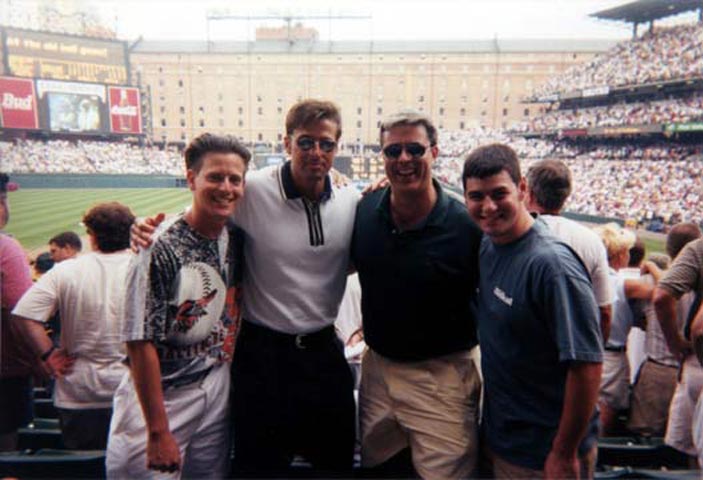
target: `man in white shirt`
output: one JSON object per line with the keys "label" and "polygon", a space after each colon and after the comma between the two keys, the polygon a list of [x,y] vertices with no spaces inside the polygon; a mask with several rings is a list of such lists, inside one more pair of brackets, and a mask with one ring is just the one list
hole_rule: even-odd
{"label": "man in white shirt", "polygon": [[529,211],[540,215],[541,219],[549,226],[551,232],[574,250],[584,264],[589,274],[600,313],[601,329],[605,342],[609,335],[612,310],[613,294],[608,275],[609,271],[607,255],[603,243],[597,234],[590,229],[574,221],[561,216],[562,209],[572,190],[571,173],[568,167],[563,162],[556,160],[543,160],[533,165],[527,172],[528,191],[526,198],[526,204]]}
{"label": "man in white shirt", "polygon": [[[59,411],[64,446],[73,449],[105,449],[114,393],[127,368],[122,362],[126,352],[120,338],[125,290],[125,277],[130,256],[129,245],[129,229],[134,217],[129,208],[118,203],[105,203],[93,207],[83,218],[94,251],[75,259],[66,260],[52,269],[27,291],[13,310],[13,319],[26,337],[38,358],[56,379],[54,402]],[[60,347],[56,349],[43,326],[58,310],[62,325]]]}

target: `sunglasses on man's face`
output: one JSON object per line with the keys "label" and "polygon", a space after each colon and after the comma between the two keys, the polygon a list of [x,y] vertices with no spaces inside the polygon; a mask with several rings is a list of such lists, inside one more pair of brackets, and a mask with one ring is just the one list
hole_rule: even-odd
{"label": "sunglasses on man's face", "polygon": [[390,159],[397,159],[402,153],[404,149],[411,157],[416,158],[424,155],[428,147],[420,143],[414,142],[403,144],[400,143],[387,145],[387,146],[383,148],[383,154]]}
{"label": "sunglasses on man's face", "polygon": [[335,141],[327,139],[314,140],[313,138],[307,137],[300,137],[296,140],[296,144],[302,151],[309,151],[315,148],[315,144],[319,145],[320,150],[326,153],[329,153],[335,150],[337,144]]}

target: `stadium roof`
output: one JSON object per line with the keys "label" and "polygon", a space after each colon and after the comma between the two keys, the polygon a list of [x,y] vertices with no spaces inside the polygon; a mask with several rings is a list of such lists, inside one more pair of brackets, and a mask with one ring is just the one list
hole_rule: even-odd
{"label": "stadium roof", "polygon": [[441,41],[384,41],[380,42],[348,41],[329,42],[325,41],[299,41],[292,43],[285,41],[233,42],[210,42],[209,49],[206,41],[158,41],[142,40],[133,47],[132,53],[264,53],[282,54],[289,53],[297,54],[312,53],[414,53],[508,53],[539,52],[546,53],[569,52],[595,52],[606,51],[615,44],[618,40],[588,39],[583,40],[573,39],[547,39],[543,40],[531,39],[524,40],[516,39]]}
{"label": "stadium roof", "polygon": [[634,23],[642,23],[682,13],[699,9],[703,6],[702,0],[638,0],[614,8],[603,10],[589,15],[598,19],[624,21]]}

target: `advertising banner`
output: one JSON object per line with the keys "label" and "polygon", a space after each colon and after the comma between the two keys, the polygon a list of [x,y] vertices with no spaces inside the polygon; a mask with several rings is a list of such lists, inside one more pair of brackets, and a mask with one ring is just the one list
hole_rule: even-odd
{"label": "advertising banner", "polygon": [[108,87],[110,132],[118,134],[142,134],[142,127],[139,90],[137,88],[123,87],[112,87]]}
{"label": "advertising banner", "polygon": [[703,131],[703,122],[692,122],[688,123],[681,123],[667,124],[665,128],[666,132],[670,133],[685,132],[698,132]]}
{"label": "advertising banner", "polygon": [[554,94],[544,95],[537,98],[537,101],[540,102],[544,103],[551,102],[555,102],[559,100],[559,95],[555,93]]}
{"label": "advertising banner", "polygon": [[608,95],[610,90],[608,86],[599,86],[597,87],[585,88],[582,93],[583,97],[587,97],[606,96]]}
{"label": "advertising banner", "polygon": [[599,136],[614,136],[627,135],[646,134],[659,133],[663,132],[663,124],[642,124],[640,125],[626,125],[610,127],[604,127],[588,128],[588,135]]}
{"label": "advertising banner", "polygon": [[33,80],[5,77],[0,77],[0,128],[35,129],[39,128],[37,104]]}
{"label": "advertising banner", "polygon": [[558,133],[560,137],[578,137],[585,136],[588,134],[588,130],[584,128],[580,128],[576,129],[564,129],[559,131]]}
{"label": "advertising banner", "polygon": [[104,85],[46,80],[37,80],[37,91],[40,102],[43,106],[43,126],[53,132],[100,133],[106,131],[104,113],[106,109],[106,93]]}

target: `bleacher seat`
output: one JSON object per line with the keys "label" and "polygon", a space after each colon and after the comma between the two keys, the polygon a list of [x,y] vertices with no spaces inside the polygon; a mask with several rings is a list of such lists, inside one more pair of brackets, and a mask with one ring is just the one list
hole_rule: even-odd
{"label": "bleacher seat", "polygon": [[606,437],[600,439],[598,443],[598,463],[599,467],[608,466],[614,467],[649,468],[655,469],[663,467],[670,469],[687,469],[687,459],[679,452],[664,444],[662,438],[630,437]]}
{"label": "bleacher seat", "polygon": [[18,448],[21,450],[27,450],[36,451],[42,449],[62,449],[63,447],[61,432],[58,426],[58,419],[50,423],[43,419],[39,419],[28,426],[18,430]]}
{"label": "bleacher seat", "polygon": [[642,479],[675,480],[689,480],[700,479],[703,472],[700,470],[672,470],[650,469],[635,469],[627,467],[625,468],[618,468],[602,472],[596,472],[595,477],[596,480]]}
{"label": "bleacher seat", "polygon": [[34,399],[34,416],[42,418],[58,418],[58,411],[54,405],[53,400],[49,398],[50,399]]}
{"label": "bleacher seat", "polygon": [[94,451],[81,451],[42,449],[35,452],[18,452],[0,453],[0,477],[37,478],[105,478],[105,452],[100,450]]}
{"label": "bleacher seat", "polygon": [[34,420],[28,425],[28,428],[41,429],[60,429],[60,424],[58,419],[50,418],[37,418],[32,419]]}
{"label": "bleacher seat", "polygon": [[51,394],[46,388],[40,387],[35,387],[33,390],[33,397],[35,400],[38,399],[49,399],[51,398]]}

